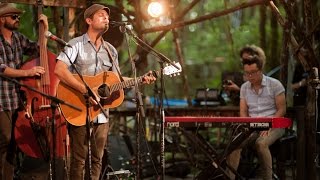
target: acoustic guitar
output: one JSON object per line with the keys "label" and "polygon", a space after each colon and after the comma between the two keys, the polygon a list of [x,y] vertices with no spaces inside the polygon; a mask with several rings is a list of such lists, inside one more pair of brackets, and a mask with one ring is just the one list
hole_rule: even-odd
{"label": "acoustic guitar", "polygon": [[[117,107],[123,103],[124,97],[124,89],[135,85],[135,79],[126,80],[121,82],[117,74],[111,71],[107,71],[101,73],[94,76],[83,76],[84,80],[92,90],[100,99],[100,103],[104,109]],[[82,110],[80,111],[72,108],[66,105],[62,104],[60,106],[63,114],[68,122],[73,125],[77,126],[81,126],[86,124],[87,111],[86,104],[86,100],[84,96],[78,91],[74,89],[67,84],[60,81],[57,90],[57,98],[58,98],[80,108]],[[163,75],[175,76],[181,72],[181,66],[179,63],[175,63],[175,65],[180,68],[178,69],[173,66],[168,66],[162,69]],[[97,105],[90,105],[88,109],[88,115],[92,121],[96,117],[101,113],[101,108]],[[137,77],[137,83],[141,84],[144,76],[139,76],[141,77]],[[154,76],[159,76],[161,71],[154,71]],[[77,75],[73,76],[79,81],[81,81],[80,77]]]}

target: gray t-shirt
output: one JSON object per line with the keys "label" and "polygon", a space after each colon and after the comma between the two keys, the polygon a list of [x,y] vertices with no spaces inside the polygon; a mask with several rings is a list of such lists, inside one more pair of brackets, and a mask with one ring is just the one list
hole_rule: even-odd
{"label": "gray t-shirt", "polygon": [[263,75],[262,83],[262,87],[259,92],[260,93],[256,93],[251,84],[249,81],[245,82],[241,87],[240,94],[240,99],[245,99],[247,103],[248,109],[248,115],[251,117],[270,117],[274,116],[277,111],[275,99],[276,96],[284,92],[285,90],[283,86],[279,80]]}

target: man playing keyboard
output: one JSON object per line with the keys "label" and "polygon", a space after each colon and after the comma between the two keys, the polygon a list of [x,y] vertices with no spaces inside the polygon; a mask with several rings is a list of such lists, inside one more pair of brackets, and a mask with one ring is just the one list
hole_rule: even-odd
{"label": "man playing keyboard", "polygon": [[[273,78],[265,76],[262,72],[264,59],[265,58],[259,53],[242,57],[243,68],[245,77],[248,81],[241,86],[240,95],[240,117],[282,117],[285,115],[286,111],[285,90],[281,82]],[[270,130],[252,133],[242,144],[227,157],[227,164],[231,167],[236,170],[239,164],[241,153],[243,147],[252,143],[256,150],[258,155],[261,171],[259,178],[266,180],[272,180],[272,157],[269,148],[276,140],[282,137],[285,131],[284,129],[274,128],[268,129]],[[235,179],[235,175],[231,170],[227,169],[228,174],[231,179]]]}

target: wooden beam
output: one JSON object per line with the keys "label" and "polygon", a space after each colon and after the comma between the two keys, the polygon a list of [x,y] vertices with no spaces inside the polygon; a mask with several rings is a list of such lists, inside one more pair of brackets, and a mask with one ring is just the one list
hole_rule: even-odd
{"label": "wooden beam", "polygon": [[[85,8],[86,6],[86,0],[42,0],[43,5],[46,6],[53,6],[66,7],[81,8]],[[37,0],[3,0],[0,2],[5,3],[13,3],[30,4],[35,5],[37,4]]]}
{"label": "wooden beam", "polygon": [[[300,51],[296,49],[300,46],[299,45],[296,39],[292,33],[292,32],[288,35],[290,35],[290,41],[293,49],[297,52],[298,52],[297,55],[298,58],[302,64],[304,68],[304,69],[308,71],[313,66],[311,65],[310,65],[304,56],[301,51]],[[274,13],[277,17],[278,21],[281,26],[284,27],[286,26],[286,22],[285,20],[280,13],[280,12],[273,2],[271,0],[269,3],[269,6],[273,14]]]}

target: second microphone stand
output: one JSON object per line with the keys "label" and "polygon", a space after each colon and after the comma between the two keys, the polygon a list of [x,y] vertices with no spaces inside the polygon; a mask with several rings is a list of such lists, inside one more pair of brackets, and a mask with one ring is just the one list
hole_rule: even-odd
{"label": "second microphone stand", "polygon": [[134,60],[132,59],[132,55],[130,50],[129,45],[127,34],[126,32],[127,32],[125,28],[121,29],[120,27],[121,32],[124,33],[125,33],[125,38],[128,48],[128,54],[131,62],[131,66],[134,78],[134,86],[136,105],[137,110],[136,113],[136,160],[137,164],[136,171],[136,179],[141,179],[141,169],[142,171],[141,164],[141,152],[140,147],[141,133],[141,129],[140,129],[142,125],[141,122],[144,120],[145,116],[145,112],[143,106],[142,94],[139,90],[138,82],[137,77],[137,71]]}
{"label": "second microphone stand", "polygon": [[[55,116],[57,105],[58,104],[63,104],[68,106],[79,111],[83,111],[80,108],[73,105],[58,98],[42,92],[34,88],[19,82],[19,81],[16,80],[8,77],[1,73],[0,72],[0,77],[10,81],[20,86],[20,87],[24,87],[27,88],[27,89],[37,93],[50,100],[51,100],[52,117],[51,122],[51,131],[53,140],[52,149],[52,156],[49,152],[50,171],[50,179],[56,179],[56,165],[55,161],[56,149],[56,141],[55,137],[56,133],[55,125],[56,127],[55,120]],[[32,114],[29,115],[32,116]]]}
{"label": "second microphone stand", "polygon": [[[159,98],[160,96],[159,113],[161,121],[160,137],[161,155],[160,153],[161,173],[161,180],[163,180],[165,175],[165,161],[164,156],[165,148],[164,139],[165,135],[164,135],[165,115],[163,105],[164,84],[163,75],[163,67],[164,69],[163,63],[165,62],[171,65],[177,69],[181,69],[168,58],[159,52],[157,51],[145,42],[132,32],[132,30],[126,26],[121,26],[120,29],[121,30],[126,32],[137,41],[139,45],[151,52],[158,57],[160,61],[157,62],[159,62],[161,67],[160,74],[160,83],[161,85]],[[139,165],[138,166],[140,169]],[[136,178],[139,179],[141,178]]]}
{"label": "second microphone stand", "polygon": [[320,143],[319,145],[320,139],[320,132],[319,115],[319,99],[318,101],[319,96],[320,84],[318,68],[317,67],[313,67],[314,80],[313,78],[310,83],[311,83],[312,87],[315,91],[315,125],[314,123],[315,131],[315,147],[316,147],[315,151],[315,155],[314,159],[315,167],[320,168]]}

